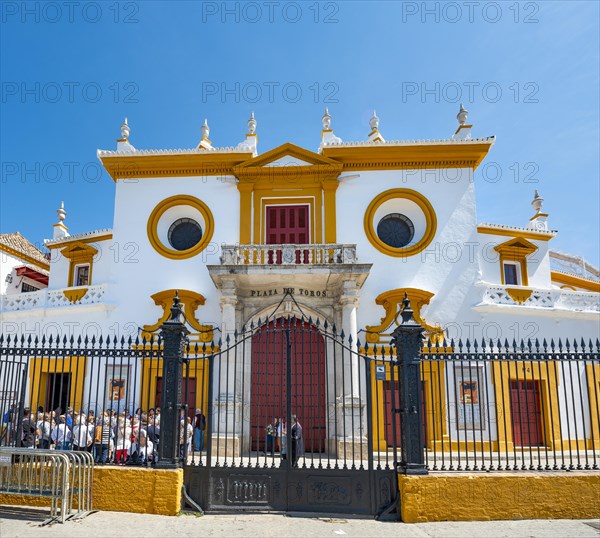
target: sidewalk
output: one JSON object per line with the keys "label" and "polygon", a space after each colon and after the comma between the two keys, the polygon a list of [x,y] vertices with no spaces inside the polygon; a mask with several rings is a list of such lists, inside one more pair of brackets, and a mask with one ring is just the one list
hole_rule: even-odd
{"label": "sidewalk", "polygon": [[476,536],[481,537],[522,537],[559,538],[576,537],[600,537],[600,521],[553,520],[425,523],[421,524],[385,523],[372,520],[318,517],[298,517],[270,514],[213,515],[202,516],[188,515],[173,517],[115,512],[98,512],[84,519],[40,528],[37,524],[46,518],[48,511],[39,509],[0,506],[0,538],[25,537],[73,537],[92,536],[96,538],[121,536],[190,537],[243,537],[254,536],[279,538],[292,537],[316,537],[321,538],[346,536],[352,537],[442,537]]}

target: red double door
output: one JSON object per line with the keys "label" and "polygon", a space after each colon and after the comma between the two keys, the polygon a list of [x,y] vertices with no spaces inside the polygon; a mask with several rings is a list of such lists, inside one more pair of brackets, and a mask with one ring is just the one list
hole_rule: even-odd
{"label": "red double door", "polygon": [[[266,243],[274,245],[277,244],[285,244],[300,245],[309,243],[309,205],[275,205],[266,207]],[[308,263],[308,251],[298,249],[293,252],[294,260],[283,260],[283,252],[280,250],[269,251],[268,256],[268,264],[280,264],[284,261],[288,262],[303,263]]]}
{"label": "red double door", "polygon": [[534,381],[514,380],[510,382],[510,398],[513,439],[515,446],[538,446],[543,445],[543,438],[541,422],[541,407],[539,381]]}
{"label": "red double door", "polygon": [[317,328],[304,321],[296,319],[289,320],[281,318],[263,326],[252,338],[251,433],[253,450],[264,450],[266,441],[266,428],[275,419],[288,417],[287,362],[287,334],[289,334],[291,375],[291,402],[290,415],[297,415],[303,434],[305,452],[325,452],[326,430],[326,389],[325,366],[325,341]]}

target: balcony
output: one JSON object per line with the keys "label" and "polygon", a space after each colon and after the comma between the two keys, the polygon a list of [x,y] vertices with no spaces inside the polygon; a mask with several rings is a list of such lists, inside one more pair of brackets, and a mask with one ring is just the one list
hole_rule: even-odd
{"label": "balcony", "polygon": [[482,301],[476,308],[485,309],[485,305],[504,306],[515,306],[525,308],[533,308],[547,310],[562,310],[576,312],[600,313],[600,293],[576,291],[561,289],[539,289],[522,286],[503,286],[490,284],[482,286]]}
{"label": "balcony", "polygon": [[253,244],[249,245],[222,245],[221,265],[314,265],[351,264],[357,262],[356,245],[348,244],[318,244],[302,245],[286,244],[258,245]]}
{"label": "balcony", "polygon": [[36,309],[43,309],[73,307],[78,307],[84,305],[96,305],[105,304],[105,298],[107,290],[107,284],[100,284],[102,285],[74,287],[62,289],[44,289],[34,292],[4,295],[1,296],[0,308],[0,312],[5,313],[11,312],[28,311]]}
{"label": "balcony", "polygon": [[221,265],[209,265],[208,270],[217,288],[222,289],[223,284],[229,280],[238,291],[244,290],[250,293],[260,290],[273,290],[291,286],[305,287],[311,290],[324,290],[340,287],[345,280],[354,280],[359,288],[370,273],[371,264],[361,264],[358,259],[355,244],[274,244],[268,245],[258,244],[246,245],[222,245]]}

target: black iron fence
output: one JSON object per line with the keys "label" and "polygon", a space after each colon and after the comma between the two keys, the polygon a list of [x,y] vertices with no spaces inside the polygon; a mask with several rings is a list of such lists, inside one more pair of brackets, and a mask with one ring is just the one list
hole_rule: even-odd
{"label": "black iron fence", "polygon": [[421,353],[421,374],[424,409],[423,431],[426,463],[430,470],[552,470],[597,469],[600,462],[600,342],[567,340],[501,343],[501,342],[468,341],[456,343],[452,341],[428,345]]}
{"label": "black iron fence", "polygon": [[177,466],[182,462],[193,465],[280,467],[283,463],[284,433],[289,436],[296,416],[304,431],[304,455],[293,462],[302,468],[341,469],[395,469],[410,473],[461,470],[545,470],[598,469],[600,454],[600,343],[565,341],[515,343],[485,342],[435,342],[423,346],[422,328],[413,321],[409,304],[389,346],[368,347],[317,321],[292,318],[265,320],[215,343],[190,342],[176,312],[163,326],[161,334],[147,339],[0,337],[0,445],[69,448],[92,452],[98,464],[109,463]]}

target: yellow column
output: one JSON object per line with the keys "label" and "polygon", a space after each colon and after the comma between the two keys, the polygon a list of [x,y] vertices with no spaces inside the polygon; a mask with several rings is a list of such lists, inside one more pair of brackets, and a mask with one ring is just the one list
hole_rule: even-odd
{"label": "yellow column", "polygon": [[324,231],[324,242],[327,244],[331,244],[336,243],[336,191],[339,184],[337,180],[331,181],[323,182],[324,200],[324,218],[325,222]]}
{"label": "yellow column", "polygon": [[252,200],[253,184],[239,183],[237,188],[240,192],[240,227],[239,244],[251,244],[251,233],[252,225],[251,221],[252,207]]}

